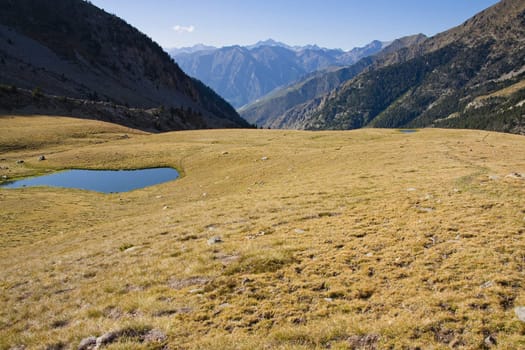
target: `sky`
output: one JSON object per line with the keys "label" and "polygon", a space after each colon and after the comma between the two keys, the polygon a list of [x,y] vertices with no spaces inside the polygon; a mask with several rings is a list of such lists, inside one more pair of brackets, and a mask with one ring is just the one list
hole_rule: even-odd
{"label": "sky", "polygon": [[482,10],[498,2],[497,0],[90,0],[94,5],[120,17],[149,36],[164,48],[185,47],[201,43],[218,47],[236,45],[250,45],[270,38],[291,45],[301,45],[316,44],[322,47],[348,49],[365,45],[374,40],[389,41],[403,36],[421,33],[430,36],[460,24]]}

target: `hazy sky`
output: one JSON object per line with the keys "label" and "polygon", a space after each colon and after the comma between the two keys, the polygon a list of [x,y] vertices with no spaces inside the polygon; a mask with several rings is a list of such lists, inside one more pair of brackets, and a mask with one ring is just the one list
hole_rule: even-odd
{"label": "hazy sky", "polygon": [[348,49],[365,44],[376,39],[386,41],[410,34],[422,33],[430,36],[460,24],[476,13],[498,2],[497,0],[90,0],[93,4],[122,18],[152,38],[165,48],[189,46],[199,43],[217,46],[224,46],[237,44],[246,45],[270,38],[292,45],[318,44],[323,47]]}

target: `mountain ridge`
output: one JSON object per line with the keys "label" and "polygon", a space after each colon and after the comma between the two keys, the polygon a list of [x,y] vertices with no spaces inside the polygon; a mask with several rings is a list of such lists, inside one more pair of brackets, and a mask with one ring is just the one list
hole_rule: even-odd
{"label": "mountain ridge", "polygon": [[[383,49],[373,55],[368,55],[351,66],[343,67],[333,67],[323,70],[314,72],[295,82],[281,89],[274,91],[251,104],[243,107],[239,111],[242,117],[251,123],[263,127],[280,128],[286,126],[286,118],[285,113],[289,110],[329,92],[345,82],[356,76],[367,68],[377,59],[384,55],[425,40],[427,37],[422,34],[418,34],[397,39],[391,42],[387,45],[382,45]],[[376,41],[368,45],[377,47],[380,43]]]}
{"label": "mountain ridge", "polygon": [[353,49],[346,52],[340,49],[332,49],[320,48],[315,45],[299,46],[295,47],[270,39],[248,46],[233,45],[215,49],[198,51],[190,53],[181,53],[172,56],[183,70],[190,75],[194,76],[213,88],[234,106],[238,108],[263,96],[281,86],[285,86],[309,73],[335,65],[344,66],[354,63],[361,58],[376,53],[387,44],[376,40],[362,47]]}
{"label": "mountain ridge", "polygon": [[474,128],[525,134],[524,106],[520,102],[525,99],[525,89],[516,89],[511,94],[478,101],[478,97],[499,91],[524,80],[525,46],[522,39],[525,35],[525,3],[517,0],[505,0],[481,12],[460,25],[417,44],[394,52],[381,57],[359,75],[327,94],[289,111],[284,118],[287,128],[312,129],[351,129],[365,127],[422,127],[426,126]]}
{"label": "mountain ridge", "polygon": [[[124,106],[145,109],[162,107],[182,109],[193,112],[184,115],[190,128],[205,127],[213,125],[235,125],[245,127],[249,126],[228,103],[201,82],[186,75],[180,68],[155,42],[121,19],[105,12],[86,1],[76,0],[56,0],[51,7],[46,0],[5,0],[0,5],[0,84],[30,90],[37,89],[47,95],[55,95],[91,101],[104,101]],[[201,115],[202,120],[192,125],[191,120],[194,111]],[[170,123],[165,122],[164,126],[169,127]]]}

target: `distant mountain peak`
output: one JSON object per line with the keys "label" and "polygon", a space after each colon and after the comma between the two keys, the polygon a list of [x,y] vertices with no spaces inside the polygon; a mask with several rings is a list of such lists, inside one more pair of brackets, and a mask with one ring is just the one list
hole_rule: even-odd
{"label": "distant mountain peak", "polygon": [[276,47],[282,47],[284,48],[291,49],[291,46],[290,46],[286,44],[275,40],[271,38],[268,39],[259,41],[255,44],[247,46],[248,49],[251,49],[265,46]]}
{"label": "distant mountain peak", "polygon": [[173,48],[167,48],[166,51],[172,56],[174,56],[180,54],[190,54],[196,52],[203,51],[216,50],[217,48],[218,47],[202,44],[203,43],[199,43],[192,46],[187,47]]}

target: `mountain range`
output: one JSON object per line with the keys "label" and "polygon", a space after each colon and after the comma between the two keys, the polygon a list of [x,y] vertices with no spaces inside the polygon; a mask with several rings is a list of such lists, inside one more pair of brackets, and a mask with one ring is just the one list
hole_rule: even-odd
{"label": "mountain range", "polygon": [[211,87],[237,108],[252,102],[279,87],[287,85],[309,73],[332,66],[345,66],[353,64],[362,58],[377,53],[390,43],[374,41],[363,47],[353,49],[349,51],[321,48],[315,45],[293,47],[274,40],[269,39],[250,46],[233,46],[218,48],[209,47],[201,45],[191,48],[175,49],[170,51],[171,55],[186,73],[199,79]]}
{"label": "mountain range", "polygon": [[[525,2],[521,0],[503,0],[458,26],[425,40],[418,39],[406,46],[399,43],[371,59],[363,59],[353,66],[353,73],[346,76],[351,78],[329,91],[316,96],[317,90],[308,95],[309,99],[293,100],[293,96],[304,92],[308,79],[274,93],[259,103],[244,108],[241,113],[246,119],[264,126],[286,128],[320,130],[325,129],[352,129],[364,127],[385,127],[394,128],[426,126],[485,129],[525,134],[525,28]],[[329,80],[334,75],[349,71],[339,70],[316,73],[315,81]],[[277,106],[276,112],[272,112],[272,106]]]}
{"label": "mountain range", "polygon": [[294,83],[281,89],[278,89],[256,101],[243,107],[239,111],[242,117],[251,123],[263,127],[279,128],[286,127],[287,119],[287,111],[295,107],[326,94],[340,85],[356,76],[372,64],[378,58],[405,47],[407,47],[426,40],[426,35],[419,34],[398,39],[394,41],[375,55],[369,55],[350,66],[342,67],[332,67],[311,73]]}
{"label": "mountain range", "polygon": [[78,0],[55,0],[51,3],[45,0],[3,0],[0,5],[0,109],[4,113],[36,113],[59,114],[108,120],[151,131],[222,127],[245,127],[249,126],[226,101],[201,82],[186,75],[165,51],[148,37],[119,18],[103,11],[86,1]]}

